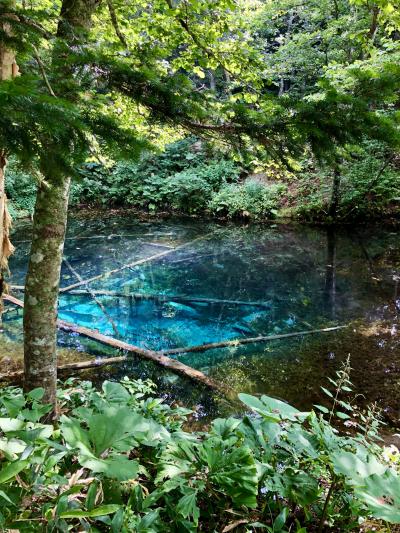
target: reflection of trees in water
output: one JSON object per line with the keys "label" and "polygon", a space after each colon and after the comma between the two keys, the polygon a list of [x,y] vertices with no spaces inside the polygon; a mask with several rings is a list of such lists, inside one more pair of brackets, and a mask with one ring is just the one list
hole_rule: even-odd
{"label": "reflection of trees in water", "polygon": [[333,321],[336,319],[336,266],[337,244],[337,240],[335,230],[334,228],[328,228],[326,233],[327,245],[326,270],[325,277],[325,294],[327,311]]}

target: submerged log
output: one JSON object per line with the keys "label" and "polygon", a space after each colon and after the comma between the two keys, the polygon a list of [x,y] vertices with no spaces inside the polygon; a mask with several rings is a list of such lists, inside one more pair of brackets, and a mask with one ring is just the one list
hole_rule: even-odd
{"label": "submerged log", "polygon": [[[202,297],[161,294],[126,293],[117,291],[99,290],[90,290],[91,293],[97,296],[105,296],[119,298],[131,298],[134,300],[151,300],[163,303],[170,301],[185,302],[204,303],[220,305],[227,305],[246,306],[257,307],[269,309],[273,306],[267,302],[220,299]],[[68,293],[72,295],[83,296],[88,296],[88,290],[72,289]],[[24,286],[12,285],[11,289],[20,291],[24,291]]]}
{"label": "submerged log", "polygon": [[131,262],[120,267],[103,273],[70,285],[66,287],[59,289],[61,293],[70,291],[71,290],[104,277],[107,277],[114,274],[127,269],[144,264],[164,257],[172,253],[185,248],[201,240],[205,239],[211,235],[211,233],[204,235],[171,249],[168,249],[164,251],[146,258],[145,258]]}
{"label": "submerged log", "polygon": [[[61,330],[78,334],[92,339],[104,344],[154,362],[165,368],[203,384],[213,389],[225,393],[229,392],[221,383],[217,383],[201,372],[167,356],[193,352],[199,352],[228,347],[236,347],[241,345],[278,340],[286,338],[336,331],[348,326],[340,326],[267,336],[251,337],[186,347],[159,351],[148,350],[105,335],[85,327],[75,325],[59,319],[56,324]],[[130,355],[116,357],[97,359],[57,366],[59,371],[69,371],[86,369],[126,362],[130,359]],[[6,374],[0,374],[0,379],[12,379],[23,376],[23,371]],[[24,307],[23,301],[7,294],[4,299],[20,307]]]}
{"label": "submerged log", "polygon": [[[58,328],[64,331],[71,332],[87,337],[107,345],[154,362],[165,368],[203,384],[213,389],[223,391],[224,387],[214,381],[203,373],[180,362],[169,358],[158,352],[138,347],[104,335],[97,331],[84,327],[78,326],[62,320],[58,320],[57,323]],[[118,357],[74,363],[59,366],[58,370],[77,370],[115,364],[128,361],[130,356]],[[25,307],[22,301],[10,295],[6,295],[4,299],[20,307]],[[22,370],[19,374],[4,374],[0,375],[0,379],[11,379],[15,377],[24,375]]]}
{"label": "submerged log", "polygon": [[266,336],[250,337],[238,339],[219,342],[205,344],[181,348],[176,348],[160,351],[164,355],[170,355],[194,352],[201,352],[213,349],[217,349],[227,347],[236,347],[240,345],[250,344],[262,342],[267,342],[287,338],[312,334],[330,332],[345,328],[346,326],[336,326],[334,327],[302,331],[276,335]]}

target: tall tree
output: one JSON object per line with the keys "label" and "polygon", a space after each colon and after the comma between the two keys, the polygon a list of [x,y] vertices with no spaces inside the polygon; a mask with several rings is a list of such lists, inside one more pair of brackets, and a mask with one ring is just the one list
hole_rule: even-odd
{"label": "tall tree", "polygon": [[[51,165],[48,169],[43,169],[44,179],[39,184],[34,212],[31,251],[25,286],[24,317],[24,387],[28,391],[38,386],[45,387],[45,401],[56,405],[57,353],[56,349],[57,341],[57,308],[61,267],[67,221],[68,202],[71,179],[70,174]],[[52,62],[53,75],[62,77],[64,88],[58,83],[58,89],[71,92],[59,95],[73,100],[77,95],[70,89],[74,85],[73,68],[63,64],[58,55],[65,52],[64,46],[75,46],[83,45],[90,29],[93,13],[99,4],[99,0],[63,0],[61,8],[56,37],[61,41],[54,47]],[[57,98],[48,79],[46,83],[51,97]],[[48,149],[57,150],[52,142]]]}
{"label": "tall tree", "polygon": [[[8,259],[13,250],[9,236],[11,221],[7,206],[7,199],[5,189],[5,171],[7,163],[7,150],[0,148],[0,319],[1,321],[2,303],[2,295],[5,289],[4,272],[8,267]],[[6,80],[12,79],[18,75],[18,68],[14,52],[7,44],[5,37],[9,36],[10,28],[8,17],[3,15],[0,19],[0,82]]]}

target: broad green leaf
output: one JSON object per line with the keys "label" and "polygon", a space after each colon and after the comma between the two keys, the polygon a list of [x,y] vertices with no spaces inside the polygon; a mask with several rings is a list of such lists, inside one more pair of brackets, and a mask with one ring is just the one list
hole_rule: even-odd
{"label": "broad green leaf", "polygon": [[107,477],[119,480],[120,481],[124,481],[135,478],[137,476],[139,469],[139,465],[137,461],[131,460],[124,456],[114,456],[103,459],[98,458],[93,455],[90,456],[80,455],[79,460],[80,464],[95,473],[102,473]]}
{"label": "broad green leaf", "polygon": [[27,398],[31,399],[32,400],[40,401],[43,397],[45,392],[44,388],[40,387],[41,388],[36,388],[31,391],[27,394]]}
{"label": "broad green leaf", "polygon": [[25,425],[25,422],[21,420],[14,418],[0,418],[0,428],[4,433],[21,430]]}
{"label": "broad green leaf", "polygon": [[104,505],[96,508],[89,511],[79,510],[71,510],[63,512],[59,515],[61,519],[62,518],[93,518],[101,516],[104,516],[112,514],[116,512],[120,509],[120,505],[108,504],[110,505]]}
{"label": "broad green leaf", "polygon": [[342,450],[332,454],[333,467],[336,473],[344,475],[350,479],[352,483],[358,485],[363,482],[362,480],[374,474],[383,475],[387,468],[387,467],[378,461],[375,456],[370,454],[365,457],[360,458],[354,453]]}
{"label": "broad green leaf", "polygon": [[189,493],[181,497],[177,504],[176,511],[181,514],[185,518],[192,517],[195,524],[197,525],[200,514],[200,510],[196,503],[197,493],[196,491],[190,491]]}
{"label": "broad green leaf", "polygon": [[105,394],[107,401],[126,404],[130,400],[131,396],[124,386],[118,382],[104,381],[102,388]]}
{"label": "broad green leaf", "polygon": [[286,522],[289,512],[288,508],[286,506],[280,513],[274,521],[273,524],[273,532],[280,532],[283,528]]}
{"label": "broad green leaf", "polygon": [[278,422],[282,420],[286,420],[297,421],[305,418],[310,414],[307,412],[300,412],[299,410],[284,402],[268,396],[263,395],[260,399],[247,394],[239,394],[239,399],[252,409],[260,414],[265,418],[272,421]]}
{"label": "broad green leaf", "polygon": [[378,474],[374,474],[366,478],[364,486],[357,489],[357,495],[366,505],[375,518],[386,521],[393,524],[400,524],[400,476],[389,469],[382,475]]}
{"label": "broad green leaf", "polygon": [[4,467],[0,471],[0,484],[10,480],[18,474],[23,470],[29,465],[29,461],[25,460],[18,460],[11,463]]}
{"label": "broad green leaf", "polygon": [[5,454],[8,459],[12,461],[16,459],[18,454],[22,453],[28,445],[26,443],[20,440],[12,438],[10,439],[4,439],[0,438],[0,450]]}

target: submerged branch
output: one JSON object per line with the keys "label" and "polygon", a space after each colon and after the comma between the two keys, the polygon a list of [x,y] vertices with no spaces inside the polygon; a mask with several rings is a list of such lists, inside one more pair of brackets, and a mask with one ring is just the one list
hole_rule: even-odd
{"label": "submerged branch", "polygon": [[185,248],[201,240],[208,238],[212,233],[201,236],[200,237],[171,249],[164,251],[149,257],[131,262],[120,267],[103,273],[92,277],[88,279],[76,283],[60,289],[60,293],[64,293],[81,286],[96,280],[112,275],[121,271],[159,259],[168,255],[174,252]]}
{"label": "submerged branch", "polygon": [[[217,383],[203,373],[176,360],[166,356],[168,355],[194,352],[198,352],[227,347],[234,347],[246,344],[271,341],[280,339],[334,331],[344,328],[348,326],[340,326],[290,333],[277,335],[253,337],[194,346],[160,351],[155,351],[142,348],[105,335],[97,331],[84,327],[75,325],[59,319],[56,324],[61,330],[78,334],[87,337],[114,348],[128,352],[128,355],[109,358],[97,359],[58,366],[58,370],[62,371],[86,369],[128,362],[134,354],[144,359],[150,360],[171,371],[189,378],[228,395],[229,391],[222,383]],[[6,374],[0,374],[0,379],[13,379],[24,376],[22,371]],[[24,306],[22,301],[10,295],[6,295],[4,299],[13,304],[23,308]]]}
{"label": "submerged branch", "polygon": [[[152,361],[165,368],[199,383],[207,386],[212,389],[221,391],[226,394],[228,391],[224,388],[222,384],[215,382],[203,373],[176,360],[167,357],[161,353],[154,351],[138,347],[102,334],[99,332],[85,327],[77,326],[73,324],[59,319],[57,323],[58,328],[64,331],[75,333],[97,341],[101,343],[123,351],[128,352],[128,355],[118,357],[87,361],[58,366],[58,370],[78,370],[126,362],[134,355]],[[4,298],[13,304],[23,308],[24,306],[22,301],[10,295],[6,295]],[[1,374],[0,379],[11,379],[23,376],[23,371],[11,374]]]}
{"label": "submerged branch", "polygon": [[[125,298],[130,299],[133,301],[154,301],[158,303],[165,303],[171,301],[181,302],[206,303],[212,305],[225,305],[244,306],[257,307],[267,309],[271,309],[272,305],[268,302],[235,300],[210,298],[203,297],[162,294],[129,293],[104,290],[90,290],[90,294],[97,296],[104,296],[112,298]],[[87,296],[88,290],[72,289],[69,292],[70,295],[79,296]],[[26,287],[18,285],[13,285],[9,288],[19,291],[24,291]]]}
{"label": "submerged branch", "polygon": [[182,348],[175,348],[158,352],[164,355],[170,355],[193,352],[201,352],[213,349],[216,349],[228,347],[236,347],[240,345],[272,341],[287,338],[334,331],[344,328],[348,326],[336,326],[333,327],[289,333],[276,335],[266,336],[251,337],[225,341],[218,342],[199,345]]}
{"label": "submerged branch", "polygon": [[[111,325],[113,330],[117,337],[120,337],[120,334],[116,325],[114,321],[105,308],[103,304],[96,296],[95,292],[85,283],[85,293],[89,295],[95,302],[99,307]],[[73,275],[77,278],[79,282],[83,281],[80,275],[72,266],[64,256],[63,260],[65,264]]]}

